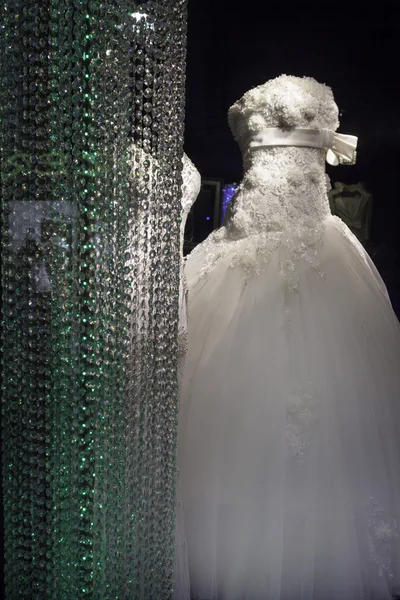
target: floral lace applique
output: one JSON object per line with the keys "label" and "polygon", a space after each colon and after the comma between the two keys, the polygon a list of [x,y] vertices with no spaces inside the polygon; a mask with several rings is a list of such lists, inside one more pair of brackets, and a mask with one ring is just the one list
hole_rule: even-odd
{"label": "floral lace applique", "polygon": [[286,402],[286,416],[287,420],[286,433],[286,443],[291,453],[300,463],[304,462],[307,447],[311,444],[314,425],[317,421],[317,417],[312,384],[308,384],[289,397]]}
{"label": "floral lace applique", "polygon": [[193,251],[194,259],[197,255],[204,265],[191,276],[189,283],[191,288],[203,277],[210,273],[221,260],[226,261],[229,267],[243,267],[245,284],[249,277],[261,272],[263,266],[275,251],[279,250],[280,269],[285,279],[287,289],[295,292],[298,288],[298,262],[303,259],[319,271],[318,255],[325,224],[331,214],[327,192],[328,180],[325,171],[325,150],[312,148],[286,147],[248,148],[248,140],[266,127],[279,127],[286,129],[301,127],[313,129],[328,128],[336,130],[338,126],[338,111],[331,89],[313,79],[292,77],[283,75],[249,91],[230,108],[228,116],[231,129],[242,150],[244,165],[244,177],[229,208],[224,227],[210,236],[206,241]]}
{"label": "floral lace applique", "polygon": [[249,135],[254,135],[267,127],[280,127],[289,129],[293,127],[302,127],[314,129],[325,128],[336,130],[339,125],[338,114],[338,108],[335,102],[332,90],[327,86],[309,77],[298,77],[282,75],[248,91],[229,109],[228,120],[232,133],[243,150]]}
{"label": "floral lace applique", "polygon": [[391,555],[394,540],[399,537],[397,523],[394,519],[385,520],[384,516],[384,512],[382,508],[374,498],[371,498],[371,516],[369,524],[369,542],[371,559],[377,567],[380,576],[385,576],[393,579]]}
{"label": "floral lace applique", "polygon": [[201,185],[201,179],[200,174],[192,162],[186,154],[183,155],[183,166],[182,177],[183,181],[182,188],[182,210],[184,215],[188,213],[199,193]]}
{"label": "floral lace applique", "polygon": [[[244,272],[244,284],[250,277],[260,273],[275,251],[279,250],[280,269],[289,290],[298,291],[298,262],[304,259],[323,276],[318,260],[320,244],[325,226],[326,218],[330,216],[328,199],[326,193],[326,183],[322,157],[318,155],[319,150],[292,148],[286,149],[272,149],[261,151],[254,155],[252,165],[245,175],[231,206],[224,226],[211,234],[204,243],[194,249],[191,256],[196,257],[198,253],[202,256],[202,266],[190,280],[191,287],[213,270],[220,260],[226,260],[228,267],[234,268],[241,267]],[[309,163],[310,157],[304,156],[305,152],[313,153],[312,158],[318,164]]]}
{"label": "floral lace applique", "polygon": [[185,153],[183,157],[182,186],[182,193],[181,204],[182,208],[181,217],[181,230],[180,234],[181,238],[181,254],[183,249],[184,234],[187,217],[188,217],[190,210],[194,203],[200,191],[201,185],[201,178],[200,174],[192,162]]}

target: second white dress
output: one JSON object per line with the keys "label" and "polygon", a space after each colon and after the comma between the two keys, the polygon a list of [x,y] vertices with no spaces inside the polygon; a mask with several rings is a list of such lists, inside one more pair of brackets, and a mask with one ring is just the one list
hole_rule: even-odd
{"label": "second white dress", "polygon": [[283,76],[249,92],[230,111],[230,125],[245,155],[245,173],[225,225],[191,253],[186,268],[189,290],[189,349],[185,369],[179,431],[179,460],[192,595],[193,600],[389,600],[400,580],[399,545],[400,497],[400,328],[384,285],[370,258],[346,226],[329,212],[324,150],[304,147],[249,147],[249,141],[266,128],[336,130],[338,111],[330,89],[312,80]]}

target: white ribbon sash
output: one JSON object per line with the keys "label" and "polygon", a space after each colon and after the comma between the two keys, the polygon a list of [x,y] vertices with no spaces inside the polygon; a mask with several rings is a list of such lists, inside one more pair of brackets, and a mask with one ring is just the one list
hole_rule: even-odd
{"label": "white ribbon sash", "polygon": [[329,129],[314,130],[302,128],[297,128],[289,130],[285,130],[280,128],[268,128],[263,130],[251,138],[247,147],[251,150],[275,146],[292,146],[318,148],[327,150],[326,159],[330,165],[335,166],[342,164],[350,165],[356,162],[356,153],[358,138],[354,136],[350,135],[339,134]]}

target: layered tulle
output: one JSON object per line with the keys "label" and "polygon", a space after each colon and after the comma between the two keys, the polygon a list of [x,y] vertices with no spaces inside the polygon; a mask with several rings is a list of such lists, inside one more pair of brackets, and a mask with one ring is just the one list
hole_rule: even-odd
{"label": "layered tulle", "polygon": [[[297,261],[298,290],[291,289],[279,266],[285,261],[285,246],[280,246],[249,275],[239,266],[231,269],[229,248],[210,272],[198,281],[197,274],[206,260],[200,251],[189,258],[186,272],[189,285],[189,348],[184,376],[179,429],[179,462],[192,596],[196,600],[387,600],[400,582],[399,532],[400,528],[400,329],[383,284],[372,263],[352,237],[345,234],[335,218],[328,218],[318,248],[318,270],[302,257]],[[186,544],[181,544],[182,554],[177,560],[185,560]]]}

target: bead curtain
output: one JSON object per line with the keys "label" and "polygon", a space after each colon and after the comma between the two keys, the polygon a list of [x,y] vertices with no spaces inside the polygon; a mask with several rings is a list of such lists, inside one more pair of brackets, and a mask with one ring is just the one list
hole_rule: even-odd
{"label": "bead curtain", "polygon": [[[186,23],[186,0],[156,0],[148,2],[83,0],[6,0],[1,6],[1,109],[2,295],[2,405],[3,483],[5,519],[6,599],[70,600],[79,598],[135,600],[159,600],[172,598],[177,400],[177,346],[179,274],[179,223],[183,129]],[[157,159],[151,167],[148,155]]]}

